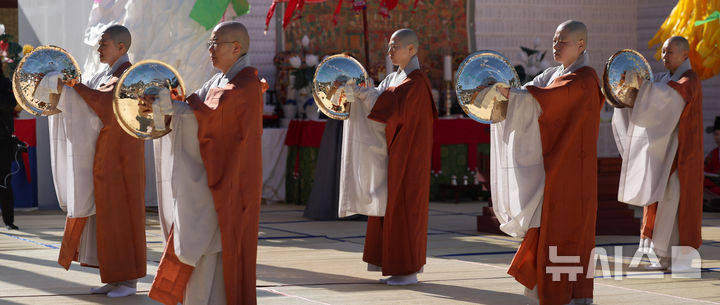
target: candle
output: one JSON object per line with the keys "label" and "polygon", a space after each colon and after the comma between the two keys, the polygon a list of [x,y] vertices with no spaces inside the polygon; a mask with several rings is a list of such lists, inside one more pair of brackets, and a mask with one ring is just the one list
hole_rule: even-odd
{"label": "candle", "polygon": [[446,55],[445,57],[444,55],[444,80],[447,81],[452,81],[452,70],[451,57],[450,55]]}
{"label": "candle", "polygon": [[386,56],[386,60],[385,64],[386,70],[386,75],[388,75],[393,72],[393,65],[391,60],[389,56]]}

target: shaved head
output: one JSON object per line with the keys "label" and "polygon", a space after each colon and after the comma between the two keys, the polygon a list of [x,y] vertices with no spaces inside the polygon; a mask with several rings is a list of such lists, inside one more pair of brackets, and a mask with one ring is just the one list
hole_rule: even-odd
{"label": "shaved head", "polygon": [[419,41],[416,32],[408,28],[404,28],[396,31],[391,36],[388,46],[388,55],[393,65],[397,65],[403,70],[407,65],[417,54],[419,45]]}
{"label": "shaved head", "polygon": [[113,25],[105,29],[98,42],[98,49],[97,49],[100,61],[101,62],[112,66],[120,57],[127,53],[131,44],[131,35],[128,29],[121,25]]}
{"label": "shaved head", "polygon": [[579,21],[572,20],[568,20],[558,25],[556,32],[559,32],[565,30],[570,36],[575,43],[581,40],[585,41],[587,44],[587,28],[585,24]]}
{"label": "shaved head", "polygon": [[395,39],[395,40],[400,42],[405,45],[411,45],[415,46],[416,51],[419,46],[419,40],[417,35],[415,31],[411,29],[407,28],[403,28],[396,31],[392,34],[391,39]]}
{"label": "shaved head", "polygon": [[125,48],[125,53],[130,48],[131,42],[131,35],[128,29],[121,25],[112,25],[106,29],[103,33],[105,37],[113,41],[117,45],[124,44]]}
{"label": "shaved head", "polygon": [[569,20],[562,23],[557,27],[553,40],[553,57],[555,61],[562,64],[566,68],[576,62],[585,51],[587,46],[587,28],[584,23],[573,20]]}
{"label": "shaved head", "polygon": [[690,48],[688,40],[686,38],[679,36],[673,36],[665,41],[662,47],[662,54],[661,58],[665,67],[669,70],[671,74],[674,74],[677,69],[688,59]]}
{"label": "shaved head", "polygon": [[249,49],[249,35],[246,27],[241,23],[237,21],[226,21],[217,25],[213,30],[215,33],[215,38],[219,40],[236,41],[241,45],[241,56],[247,53]]}
{"label": "shaved head", "polygon": [[665,43],[668,44],[674,44],[678,47],[680,51],[688,51],[689,53],[690,48],[688,40],[684,37],[680,36],[674,36],[669,38],[668,38]]}

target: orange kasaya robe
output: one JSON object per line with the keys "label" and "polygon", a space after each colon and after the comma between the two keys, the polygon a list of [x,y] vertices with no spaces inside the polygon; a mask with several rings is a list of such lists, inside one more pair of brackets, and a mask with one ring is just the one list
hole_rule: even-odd
{"label": "orange kasaya robe", "polygon": [[[187,100],[190,104],[198,121],[198,133],[201,156],[207,173],[208,185],[211,191],[221,233],[223,274],[227,304],[256,304],[256,263],[259,217],[262,188],[262,114],[263,110],[261,84],[255,68],[247,67],[238,73],[226,87],[210,89],[205,100],[201,101],[197,95],[191,95]],[[182,301],[186,285],[193,267],[180,262],[174,253],[173,243],[169,242],[166,248],[150,292],[149,297],[165,304],[176,304]]]}
{"label": "orange kasaya robe", "polygon": [[[586,278],[588,263],[595,244],[595,234],[597,207],[597,146],[600,112],[604,102],[604,98],[598,86],[599,82],[594,69],[586,66],[556,79],[546,88],[528,86],[527,90],[531,93],[542,109],[538,122],[541,136],[543,159],[546,176],[540,228],[529,229],[507,272],[530,290],[537,286],[540,304],[566,304],[575,298],[593,298],[593,277]],[[552,274],[545,271],[547,266],[579,266],[583,267],[576,281],[570,281],[567,274],[562,275],[560,281],[552,281]],[[554,263],[550,261],[549,246],[556,246],[558,256],[580,256],[580,264]]]}
{"label": "orange kasaya robe", "polygon": [[[73,88],[97,115],[103,124],[98,136],[93,164],[93,181],[97,231],[97,252],[101,279],[103,283],[121,282],[146,276],[145,203],[144,199],[145,181],[144,142],[129,135],[121,127],[115,118],[112,102],[115,85],[121,74],[132,65],[127,61],[118,68],[109,82],[100,86],[98,90],[91,89],[81,83],[76,84]],[[60,265],[68,269],[72,260],[77,260],[78,247],[87,217],[67,218],[58,261]]]}
{"label": "orange kasaya robe", "polygon": [[[701,235],[704,169],[703,141],[702,89],[700,80],[694,71],[688,69],[677,82],[673,81],[668,82],[669,86],[676,90],[687,103],[680,117],[678,124],[678,148],[671,172],[677,170],[680,184],[680,196],[677,214],[678,220],[679,246],[688,246],[697,249],[701,246],[702,240]],[[644,208],[641,238],[652,238],[658,204],[655,203]]]}
{"label": "orange kasaya robe", "polygon": [[431,95],[429,78],[419,69],[410,73],[399,86],[389,88],[379,96],[368,118],[386,124],[385,128],[388,154],[388,197],[385,217],[368,217],[368,221],[363,258],[365,262],[382,267],[382,275],[407,275],[420,271],[426,260],[429,195],[433,133],[433,122],[437,114]]}

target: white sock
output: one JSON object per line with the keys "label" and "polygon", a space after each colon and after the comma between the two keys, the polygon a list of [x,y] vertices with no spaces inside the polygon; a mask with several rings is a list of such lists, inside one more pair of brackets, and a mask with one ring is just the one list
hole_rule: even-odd
{"label": "white sock", "polygon": [[651,264],[643,268],[646,270],[658,271],[667,269],[670,263],[669,258],[662,257],[658,257],[658,260],[656,261],[651,260]]}
{"label": "white sock", "polygon": [[414,284],[418,283],[417,277],[417,273],[412,273],[414,274],[406,275],[398,275],[392,276],[386,280],[386,284],[392,286],[401,286]]}
{"label": "white sock", "polygon": [[106,294],[116,287],[117,286],[115,286],[111,284],[107,284],[103,286],[96,288],[92,288],[90,289],[92,294]]}
{"label": "white sock", "polygon": [[135,294],[136,293],[136,289],[121,285],[117,286],[109,292],[107,294],[108,297],[114,298],[119,297],[123,297]]}

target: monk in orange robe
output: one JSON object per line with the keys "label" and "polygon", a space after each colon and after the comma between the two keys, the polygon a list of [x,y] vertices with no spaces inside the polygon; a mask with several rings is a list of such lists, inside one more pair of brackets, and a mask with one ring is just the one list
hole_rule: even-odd
{"label": "monk in orange robe", "polygon": [[[352,143],[344,144],[343,155],[346,159],[363,160],[359,166],[383,165],[373,167],[376,179],[369,183],[378,184],[370,189],[357,188],[355,181],[367,179],[348,168],[341,169],[340,213],[365,213],[369,214],[363,257],[370,271],[382,271],[382,274],[391,277],[380,281],[389,285],[405,285],[417,283],[417,273],[421,272],[426,260],[430,174],[433,121],[437,114],[431,95],[429,79],[421,69],[416,55],[419,43],[416,33],[410,29],[402,29],[395,32],[390,39],[388,53],[393,63],[399,67],[398,71],[388,75],[378,88],[344,87],[345,93],[352,97],[347,100],[356,100],[351,115],[365,114],[360,110],[369,109],[367,118],[360,116],[349,120],[373,120],[365,123],[376,127],[360,131],[358,126],[346,126],[347,130],[368,135],[365,141],[376,140],[374,144],[353,148]],[[380,216],[366,211],[385,211]],[[361,155],[359,149],[376,155]],[[344,135],[344,143],[353,140]]]}
{"label": "monk in orange robe", "polygon": [[[553,56],[560,66],[548,68],[522,89],[500,89],[501,93],[509,99],[507,117],[503,122],[491,125],[492,174],[491,183],[495,212],[501,222],[501,229],[510,235],[524,238],[507,272],[526,287],[526,295],[539,298],[539,304],[590,304],[593,296],[593,270],[586,270],[595,244],[595,225],[597,209],[597,145],[600,111],[604,100],[596,73],[588,64],[586,27],[582,22],[569,20],[559,25],[554,36]],[[511,207],[519,205],[523,211]]]}
{"label": "monk in orange robe", "polygon": [[[208,46],[213,65],[222,72],[216,74],[200,89],[186,99],[188,105],[181,103],[173,105],[175,115],[171,127],[176,141],[173,164],[173,195],[176,203],[174,208],[175,218],[149,297],[166,304],[256,304],[256,262],[259,218],[262,188],[262,98],[263,84],[258,78],[256,69],[248,65],[249,36],[246,28],[239,22],[229,21],[217,25],[212,33]],[[179,169],[190,177],[175,177]]]}
{"label": "monk in orange robe", "polygon": [[[691,262],[689,252],[700,247],[702,241],[701,236],[703,189],[703,160],[702,97],[701,84],[688,59],[689,43],[684,37],[674,36],[665,41],[662,48],[662,61],[668,72],[656,73],[654,82],[643,82],[643,78],[638,78],[634,108],[616,109],[613,118],[613,126],[623,158],[623,169],[620,182],[619,201],[644,207],[643,219],[638,254],[647,254],[651,259],[651,264],[645,269],[665,269],[669,267],[674,271],[691,269]],[[689,247],[676,253],[672,250],[674,246]],[[636,175],[639,171],[644,175]]]}
{"label": "monk in orange robe", "polygon": [[[65,111],[51,122],[53,169],[56,187],[61,206],[67,207],[68,215],[58,260],[59,264],[67,269],[73,260],[85,265],[99,268],[101,281],[108,284],[102,287],[92,289],[91,293],[106,294],[110,297],[119,297],[135,294],[137,279],[146,276],[145,208],[144,197],[145,182],[144,161],[144,142],[127,134],[115,119],[112,102],[114,88],[121,74],[131,66],[126,53],[132,40],[129,31],[124,26],[117,25],[107,28],[101,37],[98,50],[101,62],[107,64],[108,68],[95,76],[85,84],[70,80],[66,81],[64,89],[58,81],[58,90],[61,94],[59,107]],[[85,184],[89,166],[82,167],[81,163],[91,161],[84,157],[81,148],[90,142],[95,145],[86,147],[95,154],[92,160],[92,184]],[[82,137],[76,129],[95,134]],[[74,184],[68,184],[67,179],[73,179]],[[72,145],[72,150],[62,150]]]}

